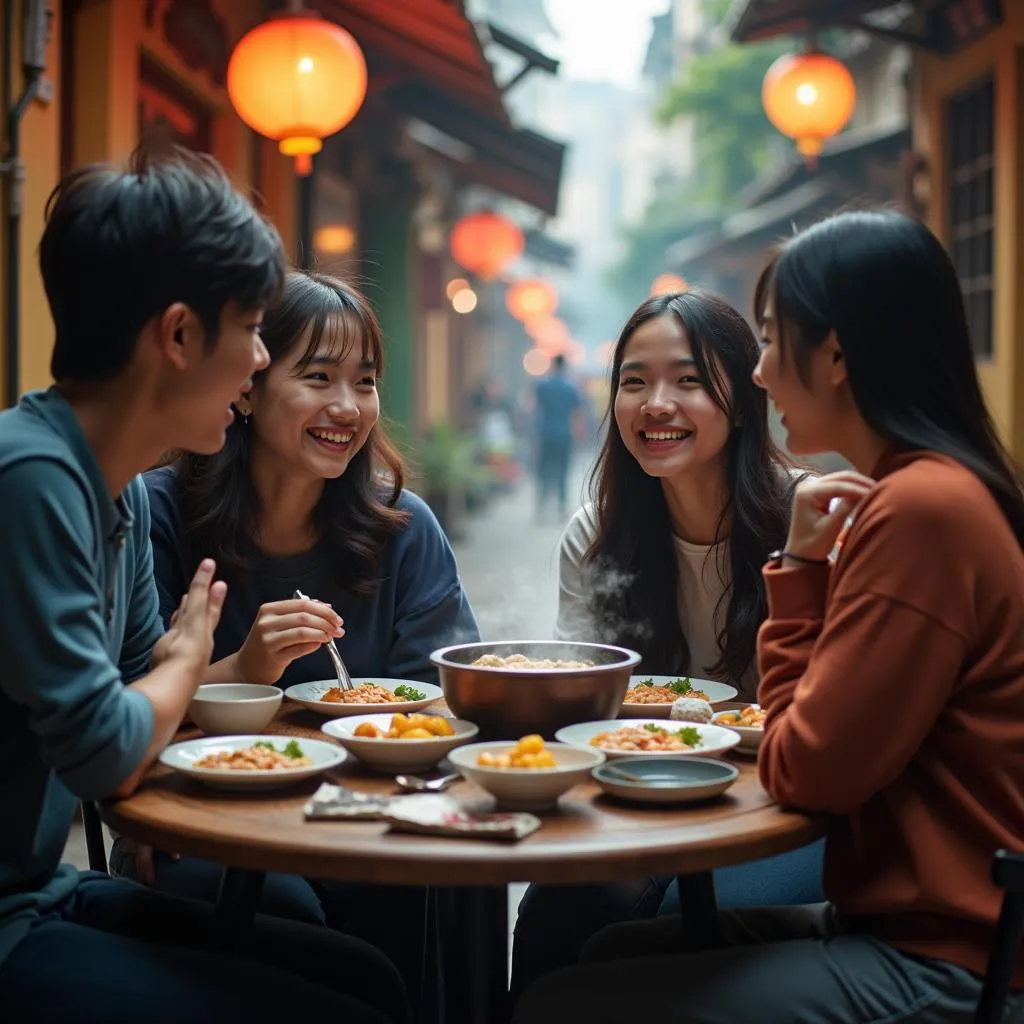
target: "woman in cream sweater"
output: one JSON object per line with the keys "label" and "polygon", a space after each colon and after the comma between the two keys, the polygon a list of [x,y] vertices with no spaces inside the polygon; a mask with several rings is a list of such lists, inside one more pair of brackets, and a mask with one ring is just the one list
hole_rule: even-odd
{"label": "woman in cream sweater", "polygon": [[[797,474],[770,436],[766,395],[750,378],[760,355],[756,338],[743,316],[720,297],[694,289],[647,300],[629,319],[618,340],[612,362],[608,431],[592,477],[593,501],[574,515],[562,538],[557,636],[562,639],[620,644],[642,653],[644,673],[689,675],[728,681],[753,702],[758,679],[754,656],[758,629],[768,613],[761,570],[767,555],[783,543]],[[540,974],[575,962],[584,941],[597,929],[614,921],[655,916],[665,897],[670,878],[650,878],[606,886],[565,887],[531,886],[521,904],[513,954],[513,997]],[[820,899],[820,848],[717,873],[720,898],[733,905],[795,903]]]}

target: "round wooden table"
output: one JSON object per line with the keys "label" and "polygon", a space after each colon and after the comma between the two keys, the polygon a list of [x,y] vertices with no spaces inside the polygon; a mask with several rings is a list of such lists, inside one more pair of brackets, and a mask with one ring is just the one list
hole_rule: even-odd
{"label": "round wooden table", "polygon": [[[711,869],[787,852],[823,835],[824,821],[778,807],[759,784],[754,760],[735,757],[741,777],[722,798],[701,804],[665,807],[624,804],[607,797],[591,782],[577,786],[562,798],[557,811],[542,814],[543,828],[517,843],[391,833],[381,822],[305,821],[303,807],[322,780],[314,780],[270,793],[223,792],[208,788],[162,766],[155,767],[134,796],[101,807],[101,817],[118,833],[161,849],[218,862],[228,867],[224,896],[236,902],[248,891],[253,904],[265,871],[358,882],[452,888],[466,922],[459,922],[468,962],[462,980],[468,1004],[455,1020],[496,1022],[501,1019],[507,966],[507,883],[520,881],[559,884],[599,883],[651,875],[678,874],[683,924],[694,947],[714,942],[716,911]],[[370,793],[396,793],[393,778],[367,772],[351,757],[328,777],[341,784]],[[266,732],[325,738],[318,729],[323,720],[306,709],[287,705]],[[493,810],[493,799],[473,784],[462,780],[447,791],[471,810]]]}

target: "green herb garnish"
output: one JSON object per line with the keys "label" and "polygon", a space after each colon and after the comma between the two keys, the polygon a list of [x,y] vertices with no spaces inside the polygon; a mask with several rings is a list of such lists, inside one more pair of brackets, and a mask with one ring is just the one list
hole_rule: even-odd
{"label": "green herb garnish", "polygon": [[[685,744],[690,747],[696,747],[702,745],[702,741],[699,729],[694,726],[686,726],[671,734],[677,737]],[[653,723],[647,723],[642,727],[650,733],[668,735],[668,731],[661,726]]]}
{"label": "green herb garnish", "polygon": [[653,687],[658,686],[663,686],[678,695],[684,695],[692,691],[693,687],[689,678],[678,678],[666,684],[657,684],[650,678],[638,682],[637,686]]}
{"label": "green herb garnish", "polygon": [[282,751],[278,751],[271,741],[258,741],[252,745],[255,748],[265,748],[272,751],[281,753],[285,756],[291,759],[299,759],[305,756],[298,742],[294,740],[290,740]]}
{"label": "green herb garnish", "polygon": [[425,699],[425,693],[413,687],[403,683],[394,688],[394,692],[396,696],[404,697],[408,700],[415,701]]}
{"label": "green herb garnish", "polygon": [[702,741],[700,732],[695,726],[688,726],[679,730],[675,735],[685,744],[690,747],[696,747],[702,745]]}

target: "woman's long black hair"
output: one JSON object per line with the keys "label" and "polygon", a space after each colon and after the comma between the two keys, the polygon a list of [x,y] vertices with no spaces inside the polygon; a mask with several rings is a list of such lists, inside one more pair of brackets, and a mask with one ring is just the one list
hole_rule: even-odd
{"label": "woman's long black hair", "polygon": [[[332,560],[339,586],[353,594],[369,594],[377,583],[376,574],[387,541],[407,523],[407,514],[396,507],[404,482],[403,461],[379,421],[340,477],[326,480],[323,493],[314,511],[314,531],[337,552]],[[258,541],[260,506],[251,475],[251,427],[237,415],[223,448],[214,455],[181,454],[176,460],[186,543],[196,563],[206,553],[216,559],[221,575],[230,582],[251,572],[262,558]],[[323,274],[292,272],[286,276],[282,299],[265,316],[261,332],[272,364],[292,354],[308,327],[309,338],[295,372],[302,373],[326,337],[334,341],[339,360],[352,345],[361,345],[363,358],[373,361],[378,378],[383,372],[383,340],[378,322],[365,297],[346,283]],[[262,386],[267,370],[254,374],[254,390]]]}
{"label": "woman's long black hair", "polygon": [[788,240],[764,272],[758,284],[754,308],[760,321],[770,298],[779,333],[780,358],[792,357],[803,378],[809,354],[834,330],[842,350],[852,396],[868,427],[898,451],[929,450],[953,458],[980,478],[1004,513],[1019,543],[1024,547],[1024,501],[1020,471],[1002,444],[985,403],[978,378],[963,297],[953,263],[937,238],[922,223],[894,211],[838,213]]}
{"label": "woman's long black hair", "polygon": [[584,559],[592,569],[591,606],[596,625],[617,642],[641,652],[646,671],[671,674],[691,671],[689,645],[680,628],[677,557],[669,511],[660,480],[647,475],[627,449],[615,424],[614,410],[624,349],[640,325],[659,317],[674,316],[686,332],[698,373],[708,394],[733,425],[726,449],[727,502],[718,520],[716,541],[728,537],[730,574],[722,601],[729,601],[718,641],[721,657],[712,674],[739,681],[755,658],[757,632],[768,611],[762,569],[769,552],[783,546],[788,527],[793,485],[786,459],[770,436],[766,394],[751,381],[760,351],[751,328],[741,314],[721,298],[698,289],[650,298],[633,313],[618,338],[612,362],[608,430],[590,482],[598,531]]}

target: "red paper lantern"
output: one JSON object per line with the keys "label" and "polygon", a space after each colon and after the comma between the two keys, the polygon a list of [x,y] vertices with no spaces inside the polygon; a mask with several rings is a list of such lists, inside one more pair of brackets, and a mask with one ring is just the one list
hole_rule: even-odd
{"label": "red paper lantern", "polygon": [[652,283],[650,297],[685,292],[688,288],[688,282],[678,274],[667,272],[657,276]]}
{"label": "red paper lantern", "polygon": [[799,152],[812,160],[820,153],[824,141],[840,132],[852,116],[856,102],[856,87],[851,74],[843,63],[826,54],[813,52],[807,54],[782,56],[771,65],[763,81],[762,100],[767,117],[781,133],[795,140]]}
{"label": "red paper lantern", "polygon": [[492,211],[479,211],[463,217],[453,228],[450,237],[450,247],[452,256],[458,264],[485,280],[492,280],[521,254],[524,246],[524,237],[517,225],[508,218]]}
{"label": "red paper lantern", "polygon": [[506,294],[506,306],[513,317],[524,322],[534,317],[551,315],[557,307],[558,299],[554,287],[541,279],[519,281],[511,285]]}
{"label": "red paper lantern", "polygon": [[355,117],[365,98],[367,87],[367,70],[363,53],[354,38],[338,25],[307,11],[299,14],[285,14],[257,25],[238,42],[228,62],[227,91],[239,118],[255,131],[278,142],[281,153],[295,157],[296,172],[305,175],[311,171],[311,156],[322,149],[322,139],[339,131]]}

